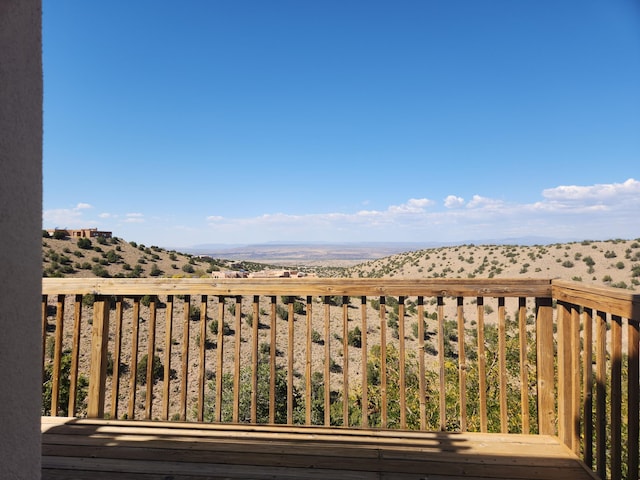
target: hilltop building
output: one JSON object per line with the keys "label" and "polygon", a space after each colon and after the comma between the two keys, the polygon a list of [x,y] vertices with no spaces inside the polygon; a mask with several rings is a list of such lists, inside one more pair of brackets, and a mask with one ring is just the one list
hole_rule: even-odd
{"label": "hilltop building", "polygon": [[56,229],[48,229],[47,232],[50,236],[54,236],[58,232],[62,232],[67,236],[73,238],[93,238],[97,237],[110,238],[112,237],[112,231],[101,231],[96,228],[82,229]]}

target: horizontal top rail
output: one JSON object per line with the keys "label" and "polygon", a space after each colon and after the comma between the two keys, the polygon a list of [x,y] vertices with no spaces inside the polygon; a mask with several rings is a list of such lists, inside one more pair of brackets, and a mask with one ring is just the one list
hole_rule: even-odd
{"label": "horizontal top rail", "polygon": [[550,297],[552,293],[552,281],[548,279],[440,279],[362,279],[346,278],[246,279],[182,278],[178,279],[162,278],[111,279],[95,278],[43,278],[42,293],[46,295],[57,294],[135,295],[153,294],[158,295],[292,295],[349,296],[445,296],[524,297]]}
{"label": "horizontal top rail", "polygon": [[630,319],[640,320],[640,295],[631,292],[627,290],[589,285],[583,285],[577,282],[573,282],[560,280],[552,280],[552,294],[554,299],[609,313]]}

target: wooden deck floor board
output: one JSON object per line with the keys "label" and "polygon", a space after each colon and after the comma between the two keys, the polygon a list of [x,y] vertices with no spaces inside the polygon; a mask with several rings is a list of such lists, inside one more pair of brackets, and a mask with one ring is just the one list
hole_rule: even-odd
{"label": "wooden deck floor board", "polygon": [[533,435],[457,434],[392,431],[331,429],[311,427],[257,426],[181,424],[164,422],[138,422],[87,420],[43,417],[43,479],[72,478],[98,480],[102,478],[130,478],[138,480],[184,480],[208,478],[302,478],[423,479],[535,479],[564,480],[568,478],[579,480],[595,478],[571,451],[554,438]]}

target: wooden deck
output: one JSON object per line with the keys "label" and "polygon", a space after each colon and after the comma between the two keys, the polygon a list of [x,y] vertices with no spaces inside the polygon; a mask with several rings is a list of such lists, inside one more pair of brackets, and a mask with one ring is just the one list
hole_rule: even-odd
{"label": "wooden deck", "polygon": [[93,420],[59,417],[42,417],[42,450],[43,479],[134,479],[138,480],[237,479],[416,479],[428,480],[461,478],[468,479],[595,479],[594,475],[571,451],[554,437],[541,435],[428,433],[411,431],[336,429],[316,427],[219,425],[166,422]]}

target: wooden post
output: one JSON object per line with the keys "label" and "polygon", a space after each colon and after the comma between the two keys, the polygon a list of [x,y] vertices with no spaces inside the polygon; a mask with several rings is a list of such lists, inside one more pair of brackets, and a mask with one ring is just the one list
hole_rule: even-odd
{"label": "wooden post", "polygon": [[424,303],[423,296],[419,296],[417,300],[418,306],[418,342],[417,351],[419,374],[419,397],[420,419],[420,430],[426,430],[426,399],[425,376],[424,340],[425,336]]}
{"label": "wooden post", "polygon": [[111,405],[111,419],[118,419],[119,390],[120,372],[122,337],[123,309],[123,301],[122,296],[118,296],[116,300],[116,306],[115,317],[116,323],[115,327],[114,348],[112,384],[112,392],[111,396],[112,400]]}
{"label": "wooden post", "polygon": [[155,344],[155,335],[157,314],[156,303],[156,297],[152,295],[149,307],[149,317],[147,345],[146,393],[145,402],[145,419],[151,419],[152,415],[153,392],[154,382],[155,381],[154,374]]}
{"label": "wooden post", "polygon": [[557,330],[558,344],[558,435],[560,439],[564,444],[573,449],[572,425],[574,414],[572,410],[573,405],[572,364],[571,360],[572,348],[571,321],[569,307],[565,302],[558,302],[557,306],[558,312],[558,326]]}
{"label": "wooden post", "polygon": [[91,356],[88,403],[87,414],[87,418],[100,418],[104,416],[104,405],[106,381],[107,359],[107,349],[109,325],[109,297],[101,295],[96,297],[93,308],[93,324],[91,346]]}
{"label": "wooden post", "polygon": [[[466,380],[467,365],[466,364],[465,337],[464,312],[464,297],[460,296],[457,299],[458,344],[459,355],[458,358],[459,384],[460,414],[460,429],[463,433],[467,431],[467,411]],[[420,314],[420,318],[422,319],[424,315]],[[420,334],[422,340],[424,333]],[[422,341],[422,351],[424,346]],[[421,376],[425,374],[422,371]]]}
{"label": "wooden post", "polygon": [[348,427],[349,425],[349,355],[348,332],[349,334],[348,325],[348,317],[349,297],[343,295],[342,300],[343,322],[343,395],[342,393],[343,401],[343,426]]}
{"label": "wooden post", "polygon": [[[640,338],[639,323],[638,319],[628,318],[628,356],[629,360],[628,373],[628,406],[637,406],[639,402],[640,346]],[[638,408],[628,408],[628,419],[627,423],[628,427],[628,446],[627,450],[628,456],[628,469],[629,480],[638,480],[639,463],[637,453],[639,449],[639,423],[640,417]]]}
{"label": "wooden post", "polygon": [[480,420],[480,429],[482,433],[487,433],[488,429],[487,398],[486,375],[486,362],[485,347],[484,324],[484,297],[477,297],[477,354],[478,358],[479,386]]}
{"label": "wooden post", "polygon": [[611,359],[611,417],[610,421],[611,429],[610,437],[611,445],[611,480],[621,480],[622,454],[622,346],[622,318],[617,315],[611,315],[611,342],[612,346]]}
{"label": "wooden post", "polygon": [[74,327],[72,345],[72,361],[69,379],[69,390],[68,413],[69,416],[75,416],[76,410],[77,385],[78,379],[79,358],[80,354],[80,340],[82,313],[82,295],[78,294],[75,296],[74,309]]}
{"label": "wooden post", "polygon": [[62,351],[64,319],[64,309],[65,295],[58,295],[56,310],[56,324],[55,337],[52,382],[51,407],[51,416],[57,416],[59,408],[59,398],[60,382],[62,358]]}
{"label": "wooden post", "polygon": [[[445,357],[444,348],[445,350],[444,335],[444,298],[441,296],[437,297],[438,335],[438,345],[439,381],[439,427],[440,431],[446,431],[446,380]],[[406,395],[403,389],[400,394]]]}
{"label": "wooden post", "polygon": [[518,317],[519,323],[520,366],[521,390],[521,406],[522,428],[522,433],[526,434],[530,433],[529,402],[529,377],[527,347],[526,302],[526,297],[519,297],[519,304]]}
{"label": "wooden post", "polygon": [[185,422],[187,418],[187,399],[188,377],[189,355],[190,331],[190,314],[191,300],[190,295],[184,295],[183,314],[182,348],[181,362],[181,369],[182,375],[181,379],[180,402],[180,419]]}
{"label": "wooden post", "polygon": [[257,421],[258,384],[258,360],[259,336],[260,314],[259,301],[260,297],[258,295],[254,295],[253,300],[253,312],[252,335],[252,366],[251,389],[251,400],[250,415],[251,423],[256,423]]}
{"label": "wooden post", "polygon": [[498,327],[499,357],[499,393],[500,415],[500,423],[501,433],[508,433],[507,391],[507,378],[506,355],[506,324],[505,301],[505,297],[498,297]]}
{"label": "wooden post", "polygon": [[368,347],[367,338],[367,296],[361,296],[361,311],[362,333],[361,351],[362,365],[362,428],[368,428],[369,424],[368,419],[368,389],[367,366],[367,351]]}
{"label": "wooden post", "polygon": [[166,421],[169,417],[169,401],[171,377],[171,363],[172,341],[173,317],[173,295],[168,295],[166,305],[165,316],[165,360],[163,382],[163,395],[162,418]]}
{"label": "wooden post", "polygon": [[306,345],[305,368],[305,424],[310,425],[312,420],[311,416],[312,404],[312,380],[311,382],[312,370],[312,297],[307,295],[306,304]]}
{"label": "wooden post", "polygon": [[536,302],[537,322],[536,320],[537,372],[538,406],[538,427],[540,434],[547,435],[555,435],[555,411],[554,402],[555,398],[554,383],[554,351],[553,328],[553,319],[552,298],[536,298]]}
{"label": "wooden post", "polygon": [[607,345],[607,316],[605,312],[597,310],[596,315],[597,322],[596,325],[596,461],[597,473],[602,479],[606,478],[607,450],[606,405],[606,398],[607,394],[606,381]]}

